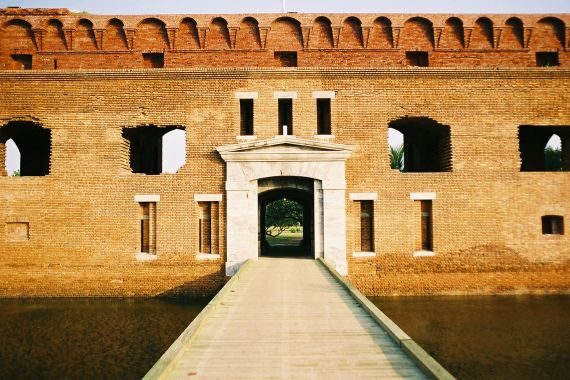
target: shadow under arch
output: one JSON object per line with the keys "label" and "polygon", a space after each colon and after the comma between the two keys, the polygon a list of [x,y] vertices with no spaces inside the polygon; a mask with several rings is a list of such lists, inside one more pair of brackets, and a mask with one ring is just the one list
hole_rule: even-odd
{"label": "shadow under arch", "polygon": [[[301,177],[270,177],[259,180],[258,187],[259,245],[259,252],[260,256],[281,256],[312,257],[314,250],[313,226],[314,222],[313,213],[314,200],[313,179]],[[265,233],[266,229],[266,214],[267,206],[272,203],[282,199],[286,199],[291,200],[300,204],[303,210],[302,220],[302,237],[299,242],[292,244],[270,244]]]}

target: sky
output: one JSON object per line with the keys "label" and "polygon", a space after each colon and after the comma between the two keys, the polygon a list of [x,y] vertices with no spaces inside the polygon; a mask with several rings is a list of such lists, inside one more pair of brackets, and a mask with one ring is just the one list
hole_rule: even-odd
{"label": "sky", "polygon": [[[279,13],[285,11],[289,12],[326,13],[468,13],[570,13],[570,0],[455,0],[352,0],[348,1],[328,0],[161,0],[80,1],[64,0],[0,0],[0,8],[10,6],[38,8],[67,8],[74,11],[84,11],[96,14],[154,14],[177,13],[185,14],[200,13],[212,14],[227,13]],[[174,135],[166,139],[163,152],[174,152],[173,159],[168,155],[164,157],[163,168],[170,172],[176,171],[181,163],[182,142],[171,141],[177,139]],[[12,173],[19,168],[19,153],[14,143],[8,142],[7,147],[6,168],[8,173]],[[393,131],[389,136],[391,145],[401,145],[402,137]],[[548,144],[555,147],[561,143],[556,140]]]}
{"label": "sky", "polygon": [[139,14],[190,13],[278,13],[283,11],[283,2],[286,11],[295,12],[330,13],[341,12],[368,13],[504,13],[570,13],[570,0],[456,0],[352,0],[348,1],[330,0],[208,0],[132,0],[108,1],[102,0],[92,1],[52,0],[0,0],[0,7],[8,6],[66,8],[78,11],[85,11],[97,14]]}

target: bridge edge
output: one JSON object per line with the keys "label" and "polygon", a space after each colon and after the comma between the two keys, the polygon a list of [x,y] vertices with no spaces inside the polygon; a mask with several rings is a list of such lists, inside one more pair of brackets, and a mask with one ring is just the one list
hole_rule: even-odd
{"label": "bridge edge", "polygon": [[194,319],[164,353],[145,375],[142,380],[158,380],[169,371],[179,355],[182,351],[182,348],[192,340],[198,331],[201,325],[222,300],[226,294],[234,288],[239,279],[247,270],[253,260],[249,259],[240,267],[237,273],[233,276],[229,280],[216,295]]}
{"label": "bridge edge", "polygon": [[421,369],[425,373],[432,378],[436,379],[451,380],[456,378],[450,373],[438,362],[409,336],[394,322],[385,314],[380,310],[358,290],[347,280],[342,276],[328,263],[322,258],[317,259],[331,274],[349,293],[371,316]]}

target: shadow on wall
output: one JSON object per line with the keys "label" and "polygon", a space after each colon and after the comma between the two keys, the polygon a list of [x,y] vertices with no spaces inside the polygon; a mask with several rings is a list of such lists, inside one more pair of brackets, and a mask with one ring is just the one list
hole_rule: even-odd
{"label": "shadow on wall", "polygon": [[219,267],[219,271],[198,277],[188,281],[184,282],[179,285],[164,291],[154,296],[155,297],[175,298],[186,297],[209,297],[213,296],[223,287],[227,280],[225,273],[225,267],[223,263]]}

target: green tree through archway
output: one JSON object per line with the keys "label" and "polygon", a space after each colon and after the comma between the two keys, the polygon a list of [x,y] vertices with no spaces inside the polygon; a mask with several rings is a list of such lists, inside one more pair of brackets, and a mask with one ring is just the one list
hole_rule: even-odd
{"label": "green tree through archway", "polygon": [[[282,243],[287,243],[287,240],[298,240],[296,235],[299,235],[302,239],[303,215],[303,206],[298,202],[286,198],[282,198],[267,204],[265,214],[265,234],[268,239],[274,242],[278,236],[283,236]],[[289,237],[292,239],[286,239],[284,235],[294,235]]]}

